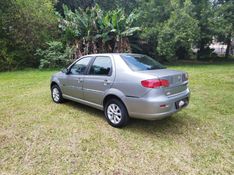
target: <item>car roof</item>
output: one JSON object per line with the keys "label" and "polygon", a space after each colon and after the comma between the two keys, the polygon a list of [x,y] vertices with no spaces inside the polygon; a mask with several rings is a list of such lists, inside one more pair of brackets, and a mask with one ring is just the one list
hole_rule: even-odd
{"label": "car roof", "polygon": [[85,55],[82,57],[89,56],[106,56],[119,55],[141,55],[143,54],[129,53],[100,53],[96,54],[91,54]]}

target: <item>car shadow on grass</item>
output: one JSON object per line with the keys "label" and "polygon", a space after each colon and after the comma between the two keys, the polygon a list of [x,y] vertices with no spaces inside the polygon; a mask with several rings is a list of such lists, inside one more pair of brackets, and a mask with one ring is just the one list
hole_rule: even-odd
{"label": "car shadow on grass", "polygon": [[200,125],[200,120],[199,120],[186,112],[182,112],[184,113],[178,113],[171,116],[167,118],[159,120],[152,121],[136,119],[131,119],[128,126],[127,126],[126,130],[130,130],[134,132],[145,132],[153,134],[167,134],[172,135],[185,134],[191,130],[193,130],[199,127]]}
{"label": "car shadow on grass", "polygon": [[[156,120],[152,121],[137,119],[131,118],[129,121],[128,125],[121,129],[128,131],[137,133],[138,132],[144,132],[154,134],[158,133],[172,134],[170,135],[181,134],[185,134],[185,132],[190,132],[187,130],[191,129],[195,129],[199,128],[200,124],[201,124],[199,119],[194,117],[185,109],[187,111],[182,111],[175,114],[167,118],[160,120]],[[94,108],[78,103],[72,101],[68,101],[64,104],[66,105],[87,114],[88,115],[86,116],[97,117],[105,122],[108,127],[108,124],[106,121],[103,111],[98,110]]]}
{"label": "car shadow on grass", "polygon": [[104,121],[105,119],[103,111],[96,109],[86,105],[84,105],[80,103],[78,103],[71,101],[66,100],[65,104],[64,102],[65,105],[73,108],[74,109],[79,110],[79,111],[87,114],[87,116],[94,116],[100,118],[102,118]]}

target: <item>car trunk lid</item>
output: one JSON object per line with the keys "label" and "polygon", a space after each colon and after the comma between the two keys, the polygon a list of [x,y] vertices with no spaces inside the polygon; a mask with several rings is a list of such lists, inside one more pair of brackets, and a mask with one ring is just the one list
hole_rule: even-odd
{"label": "car trunk lid", "polygon": [[166,95],[168,96],[177,94],[181,92],[182,92],[187,89],[187,84],[188,82],[186,77],[186,73],[181,71],[166,69],[158,69],[156,70],[142,71],[142,73],[153,76],[158,79],[168,80],[169,81],[169,85],[168,87],[164,87],[162,88],[165,94]]}

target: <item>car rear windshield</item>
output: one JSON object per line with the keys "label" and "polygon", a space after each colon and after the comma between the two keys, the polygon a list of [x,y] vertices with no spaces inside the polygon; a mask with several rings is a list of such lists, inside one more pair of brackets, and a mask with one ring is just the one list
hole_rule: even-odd
{"label": "car rear windshield", "polygon": [[165,69],[166,67],[162,65],[158,62],[152,58],[148,56],[144,55],[135,55],[125,54],[120,56],[122,57],[122,58],[133,71],[141,71],[150,70],[161,69]]}

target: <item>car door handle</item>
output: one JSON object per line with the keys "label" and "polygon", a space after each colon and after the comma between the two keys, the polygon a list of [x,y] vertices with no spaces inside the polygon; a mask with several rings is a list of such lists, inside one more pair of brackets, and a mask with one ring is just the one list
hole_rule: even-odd
{"label": "car door handle", "polygon": [[79,82],[77,83],[82,83],[83,81],[82,77],[81,79],[80,77],[77,81]]}
{"label": "car door handle", "polygon": [[104,85],[108,85],[112,83],[111,82],[107,80],[104,80]]}

